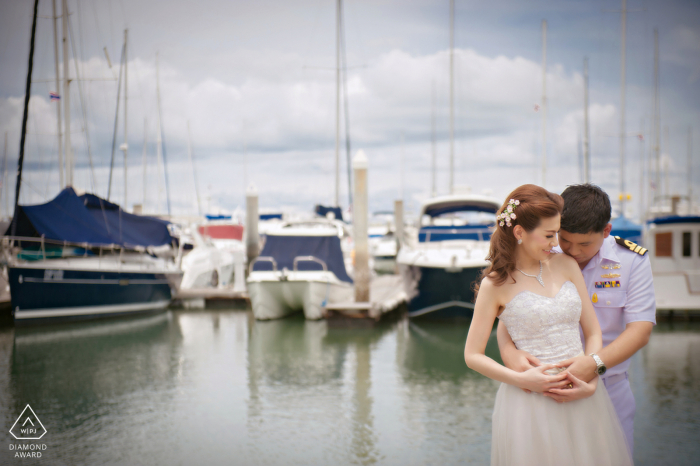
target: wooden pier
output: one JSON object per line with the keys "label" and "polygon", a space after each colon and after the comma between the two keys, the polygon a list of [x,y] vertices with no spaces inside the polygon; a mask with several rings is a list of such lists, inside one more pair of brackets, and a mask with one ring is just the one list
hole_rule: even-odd
{"label": "wooden pier", "polygon": [[381,319],[384,315],[401,307],[408,300],[402,284],[400,275],[381,275],[372,278],[370,282],[370,298],[369,302],[354,302],[336,303],[330,304],[324,308],[328,320],[345,319],[364,319],[376,322]]}
{"label": "wooden pier", "polygon": [[236,291],[231,288],[199,288],[197,289],[180,289],[173,298],[173,304],[176,306],[181,306],[186,309],[203,309],[206,307],[236,306],[242,304],[246,304],[250,301],[247,291]]}

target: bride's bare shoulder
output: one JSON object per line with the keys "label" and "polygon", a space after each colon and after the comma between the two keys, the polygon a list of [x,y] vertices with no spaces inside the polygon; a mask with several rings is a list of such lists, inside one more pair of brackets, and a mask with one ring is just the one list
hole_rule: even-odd
{"label": "bride's bare shoulder", "polygon": [[551,268],[556,271],[563,272],[574,270],[579,270],[578,265],[575,259],[568,255],[564,253],[555,253],[551,255],[549,262]]}

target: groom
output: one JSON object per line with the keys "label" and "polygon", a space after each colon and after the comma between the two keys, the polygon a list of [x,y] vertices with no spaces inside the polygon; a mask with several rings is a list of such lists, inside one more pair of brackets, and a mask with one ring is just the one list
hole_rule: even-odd
{"label": "groom", "polygon": [[[627,373],[632,355],[646,345],[656,321],[655,298],[650,264],[646,249],[642,248],[631,242],[611,236],[611,205],[607,194],[594,184],[570,185],[561,195],[565,202],[558,239],[562,251],[575,259],[580,267],[602,331],[603,347],[596,355],[584,355],[562,362],[573,375],[587,383],[600,373],[624,430],[629,448],[633,452],[633,422],[635,411],[635,401],[630,387]],[[505,365],[513,370],[524,371],[541,364],[536,358],[521,350],[517,350],[504,326],[499,322],[497,334],[500,352]],[[560,402],[572,401],[575,389],[566,395],[544,394]]]}

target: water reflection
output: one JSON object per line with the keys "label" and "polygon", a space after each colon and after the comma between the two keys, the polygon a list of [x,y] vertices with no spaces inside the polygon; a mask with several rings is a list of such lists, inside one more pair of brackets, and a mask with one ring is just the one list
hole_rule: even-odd
{"label": "water reflection", "polygon": [[[249,432],[256,438],[283,447],[288,442],[285,456],[289,461],[319,462],[334,461],[340,457],[362,464],[372,464],[379,460],[373,423],[372,370],[372,345],[376,344],[392,327],[385,325],[361,330],[330,327],[326,321],[310,321],[294,317],[277,321],[253,322],[250,327],[248,359],[249,375]],[[302,430],[304,436],[294,435]]]}
{"label": "water reflection", "polygon": [[[0,464],[4,464],[10,440],[8,429],[28,402],[48,429],[45,439],[51,464],[429,464],[487,464],[490,452],[491,414],[498,384],[468,369],[462,359],[468,324],[409,321],[403,320],[370,328],[337,328],[327,322],[308,322],[301,317],[258,323],[248,311],[220,310],[216,311],[179,311],[143,318],[31,328],[0,328],[0,419],[6,427],[0,430]],[[692,464],[700,453],[700,324],[658,324],[647,347],[632,360],[631,380],[637,403],[635,461],[639,464]],[[499,361],[496,339],[492,333],[485,353]]]}
{"label": "water reflection", "polygon": [[[7,367],[0,375],[3,397],[0,411],[6,421],[17,416],[29,403],[50,433],[44,440],[49,446],[78,444],[90,437],[94,441],[115,441],[115,432],[105,427],[132,410],[143,412],[139,395],[151,391],[154,386],[164,389],[170,385],[178,366],[172,351],[177,350],[180,333],[168,312],[144,317],[39,327],[23,327],[5,330],[0,339]],[[9,440],[9,434],[2,433],[0,440]],[[167,407],[169,398],[159,400]],[[61,449],[56,449],[57,457],[62,457]],[[12,344],[7,343],[11,334]]]}
{"label": "water reflection", "polygon": [[631,374],[631,383],[637,402],[637,414],[635,420],[635,460],[638,465],[669,464],[697,464],[697,455],[700,451],[697,445],[697,440],[700,436],[700,323],[662,323],[657,325],[647,346],[642,350],[633,363]]}

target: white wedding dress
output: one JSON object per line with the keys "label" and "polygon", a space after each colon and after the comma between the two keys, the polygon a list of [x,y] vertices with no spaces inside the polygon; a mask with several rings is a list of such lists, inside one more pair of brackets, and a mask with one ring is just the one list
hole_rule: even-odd
{"label": "white wedding dress", "polygon": [[[612,466],[631,465],[632,461],[621,426],[603,383],[599,381],[594,395],[577,401],[561,403],[537,393],[527,393],[515,386],[502,384],[498,391],[493,412],[491,465],[581,465]],[[517,348],[528,352],[545,364],[556,363],[583,353],[579,329],[581,299],[574,284],[568,280],[553,298],[526,291],[519,293],[506,306],[500,316]]]}

